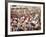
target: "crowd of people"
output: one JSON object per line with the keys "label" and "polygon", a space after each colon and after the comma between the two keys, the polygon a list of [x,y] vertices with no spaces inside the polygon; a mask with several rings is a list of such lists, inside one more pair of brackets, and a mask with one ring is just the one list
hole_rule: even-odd
{"label": "crowd of people", "polygon": [[[11,20],[11,24],[10,25],[11,25],[11,31],[32,31],[32,30],[40,30],[41,29],[41,20],[40,20],[41,15],[40,15],[40,9],[36,7],[35,9],[33,6],[32,8],[26,7],[26,8],[25,7],[24,8],[11,8],[11,19],[10,20]],[[34,8],[34,9],[33,8]],[[31,11],[32,10],[32,11]]]}

